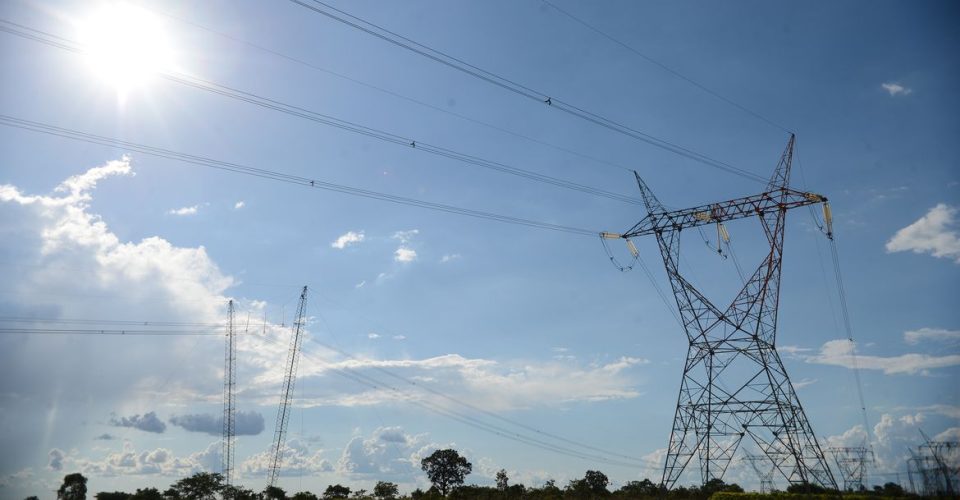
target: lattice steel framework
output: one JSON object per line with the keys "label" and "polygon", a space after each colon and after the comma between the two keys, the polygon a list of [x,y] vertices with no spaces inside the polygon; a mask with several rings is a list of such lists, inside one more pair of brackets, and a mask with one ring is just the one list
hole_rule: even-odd
{"label": "lattice steel framework", "polygon": [[773,491],[773,479],[776,469],[765,455],[760,455],[748,454],[744,456],[744,460],[750,464],[760,480],[760,492],[765,494]]}
{"label": "lattice steel framework", "polygon": [[832,447],[828,449],[842,475],[844,491],[860,491],[866,486],[866,473],[867,467],[872,461],[872,453],[868,447]]}
{"label": "lattice steel framework", "polygon": [[[836,482],[775,347],[785,218],[787,210],[827,201],[822,195],[790,189],[789,182],[795,137],[792,136],[765,191],[760,194],[682,210],[666,211],[640,177],[636,178],[649,215],[620,236],[626,239],[652,234],[656,237],[689,343],[662,480],[663,487],[672,488],[692,458],[698,455],[703,482],[722,477],[744,438],[754,442],[789,483],[812,483],[836,489]],[[681,274],[679,267],[681,230],[757,216],[769,243],[770,250],[729,306],[722,311]]]}
{"label": "lattice steel framework", "polygon": [[235,446],[235,399],[236,375],[235,371],[236,357],[234,310],[234,303],[231,299],[228,304],[228,313],[227,332],[225,342],[224,379],[223,406],[222,455],[222,472],[225,484],[230,485],[234,468]]}
{"label": "lattice steel framework", "polygon": [[273,486],[279,474],[285,442],[285,435],[291,411],[290,402],[293,392],[299,361],[303,337],[304,318],[307,295],[307,287],[303,286],[293,326],[292,337],[288,354],[284,381],[281,393],[281,400],[277,415],[273,449],[273,455],[269,475],[269,486]]}
{"label": "lattice steel framework", "polygon": [[908,475],[911,485],[911,489],[916,493],[923,496],[938,496],[955,497],[960,485],[960,443],[953,441],[932,441],[921,431],[925,443],[919,447],[916,452],[911,451],[912,457],[908,462]]}

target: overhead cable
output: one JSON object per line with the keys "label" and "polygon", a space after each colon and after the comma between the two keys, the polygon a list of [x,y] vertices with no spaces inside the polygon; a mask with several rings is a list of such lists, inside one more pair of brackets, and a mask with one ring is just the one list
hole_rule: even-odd
{"label": "overhead cable", "polygon": [[193,21],[176,16],[167,12],[157,11],[151,11],[157,14],[194,27],[217,36],[305,67],[399,99],[404,100],[441,113],[531,142],[593,162],[603,166],[614,168],[631,173],[634,169],[562,146],[543,140],[488,122],[471,117],[415,98],[321,66],[314,62],[299,58],[215,29]]}
{"label": "overhead cable", "polygon": [[784,132],[794,133],[789,129],[723,95],[711,89],[674,69],[647,55],[630,45],[607,33],[548,0],[539,0],[544,4],[550,7],[579,24],[622,47],[676,77],[685,81],[704,92],[723,101],[732,106]]}
{"label": "overhead cable", "polygon": [[681,156],[738,176],[761,183],[766,184],[768,179],[691,149],[641,131],[587,110],[489,71],[485,70],[456,57],[425,45],[327,4],[318,0],[288,0],[293,3],[329,18],[364,32],[388,42],[486,82],[531,100],[539,102],[599,126]]}
{"label": "overhead cable", "polygon": [[[435,145],[408,137],[366,126],[241,90],[178,72],[162,71],[157,75],[169,81],[237,100],[350,132],[360,135],[487,169],[592,195],[638,205],[642,202],[636,198],[528,170]],[[0,19],[0,31],[75,53],[82,54],[86,53],[85,49],[77,43],[63,37],[6,20]]]}
{"label": "overhead cable", "polygon": [[336,192],[361,197],[482,219],[579,235],[594,237],[598,231],[516,217],[393,195],[310,178],[203,157],[97,135],[0,114],[0,125],[2,125],[94,144],[115,147],[190,164],[302,186]]}

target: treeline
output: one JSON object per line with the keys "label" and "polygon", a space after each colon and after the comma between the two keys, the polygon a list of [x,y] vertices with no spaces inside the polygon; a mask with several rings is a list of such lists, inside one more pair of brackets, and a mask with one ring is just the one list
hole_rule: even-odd
{"label": "treeline", "polygon": [[[506,470],[497,472],[495,486],[464,485],[465,477],[471,473],[473,466],[453,449],[438,450],[421,461],[421,467],[432,485],[428,490],[417,489],[406,495],[401,495],[397,483],[378,481],[372,491],[364,489],[353,490],[349,487],[338,484],[328,486],[320,496],[308,491],[290,494],[275,485],[258,492],[236,485],[226,485],[222,474],[201,472],[179,480],[163,491],[156,488],[138,489],[134,492],[100,492],[93,495],[96,500],[374,500],[597,500],[688,499],[743,500],[766,499],[821,499],[841,497],[840,492],[809,485],[791,485],[786,491],[769,494],[747,493],[737,484],[728,484],[719,479],[714,479],[699,487],[677,487],[668,491],[647,479],[629,482],[616,490],[610,491],[608,478],[603,472],[590,470],[580,479],[572,480],[560,487],[551,479],[540,487],[527,487],[522,484],[511,484]],[[80,473],[67,474],[58,492],[58,500],[85,500],[87,496],[86,478]],[[852,495],[842,494],[848,500],[875,497],[907,497],[902,487],[893,483],[888,483],[882,487],[878,486],[872,491],[862,491]]]}

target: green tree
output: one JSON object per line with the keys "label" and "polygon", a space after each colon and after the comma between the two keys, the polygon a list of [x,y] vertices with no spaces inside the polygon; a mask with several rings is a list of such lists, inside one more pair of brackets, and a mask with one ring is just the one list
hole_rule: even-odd
{"label": "green tree", "polygon": [[319,500],[317,496],[311,492],[307,491],[302,491],[304,492],[299,492],[292,496],[290,500]]}
{"label": "green tree", "polygon": [[506,492],[509,486],[509,479],[507,473],[505,469],[502,469],[496,473],[496,479],[497,489],[502,492]]}
{"label": "green tree", "polygon": [[661,492],[661,488],[648,479],[645,479],[641,481],[630,481],[623,485],[620,489],[615,492],[615,495],[629,498],[646,497],[653,497],[658,496]]}
{"label": "green tree", "polygon": [[285,491],[281,488],[273,485],[269,485],[264,489],[262,497],[266,500],[286,500],[286,495]]}
{"label": "green tree", "polygon": [[62,484],[58,490],[57,495],[58,500],[85,500],[87,491],[87,478],[79,473],[72,473],[65,476]]}
{"label": "green tree", "polygon": [[226,485],[221,491],[221,495],[224,500],[262,500],[261,496],[256,493],[252,490],[236,485]]}
{"label": "green tree", "polygon": [[213,473],[199,472],[190,477],[179,480],[171,488],[177,496],[174,498],[179,498],[185,500],[214,500],[217,493],[223,490],[225,486],[223,483],[223,475],[219,473]]}
{"label": "green tree", "polygon": [[323,498],[326,500],[341,499],[345,499],[349,497],[351,491],[349,487],[343,486],[339,484],[334,485],[329,485],[326,489],[323,494]]}
{"label": "green tree", "polygon": [[438,489],[442,496],[446,497],[451,487],[463,484],[465,476],[471,473],[472,465],[454,449],[446,449],[436,451],[421,461],[421,467],[433,485]]}
{"label": "green tree", "polygon": [[131,494],[124,492],[114,491],[116,492],[99,492],[94,495],[95,500],[130,500]]}
{"label": "green tree", "polygon": [[130,496],[130,500],[164,500],[163,496],[157,488],[151,488],[138,489]]}
{"label": "green tree", "polygon": [[373,490],[373,495],[379,500],[392,500],[396,498],[399,493],[399,488],[395,483],[382,481],[378,481]]}
{"label": "green tree", "polygon": [[28,497],[27,497],[23,500],[38,500],[40,499],[36,496],[30,496]]}

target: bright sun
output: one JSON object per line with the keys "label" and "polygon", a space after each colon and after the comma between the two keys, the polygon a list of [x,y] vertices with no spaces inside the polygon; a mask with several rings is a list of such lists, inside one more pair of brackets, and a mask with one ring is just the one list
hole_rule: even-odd
{"label": "bright sun", "polygon": [[85,51],[89,63],[97,75],[112,85],[122,94],[144,85],[157,73],[173,69],[175,55],[158,17],[140,8],[120,3],[104,4],[100,9],[78,24],[78,38]]}

